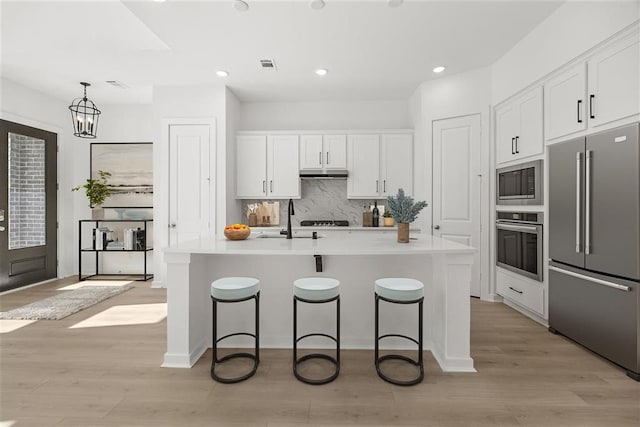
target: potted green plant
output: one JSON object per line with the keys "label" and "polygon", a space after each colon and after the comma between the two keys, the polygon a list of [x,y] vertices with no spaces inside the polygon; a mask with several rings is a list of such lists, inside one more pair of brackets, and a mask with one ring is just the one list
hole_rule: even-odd
{"label": "potted green plant", "polygon": [[390,211],[386,209],[383,215],[383,225],[386,227],[390,227],[394,226],[395,222],[393,217],[392,216]]}
{"label": "potted green plant", "polygon": [[387,197],[388,210],[397,223],[398,225],[398,237],[397,241],[400,243],[409,243],[409,224],[414,221],[422,209],[427,206],[427,202],[423,201],[414,202],[413,198],[409,196],[406,196],[403,189],[399,187],[396,197],[390,196]]}
{"label": "potted green plant", "polygon": [[84,185],[74,187],[71,191],[77,191],[84,187],[85,193],[89,201],[89,205],[92,209],[92,219],[102,219],[104,215],[101,206],[111,194],[111,190],[108,186],[107,181],[112,174],[106,171],[98,170],[99,179],[95,179],[89,178]]}

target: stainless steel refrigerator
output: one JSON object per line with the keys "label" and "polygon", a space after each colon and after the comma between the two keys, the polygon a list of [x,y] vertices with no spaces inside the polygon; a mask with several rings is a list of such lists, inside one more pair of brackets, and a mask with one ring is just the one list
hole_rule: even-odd
{"label": "stainless steel refrigerator", "polygon": [[549,330],[566,336],[626,369],[628,376],[640,382],[640,150],[639,146],[640,124],[635,124],[549,146],[549,256],[551,260],[549,270]]}

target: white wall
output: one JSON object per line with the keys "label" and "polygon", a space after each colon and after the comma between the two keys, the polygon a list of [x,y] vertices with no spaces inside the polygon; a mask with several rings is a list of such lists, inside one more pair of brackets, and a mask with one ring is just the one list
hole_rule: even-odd
{"label": "white wall", "polygon": [[[481,205],[482,230],[489,230],[490,206],[491,206],[489,193],[493,175],[490,171],[490,158],[491,148],[489,133],[490,126],[491,76],[489,67],[425,82],[419,87],[411,98],[409,103],[416,132],[415,157],[414,167],[417,173],[415,179],[416,187],[415,196],[416,200],[426,200],[429,204],[418,220],[419,226],[428,232],[432,225],[433,196],[432,191],[432,129],[433,121],[443,119],[480,113],[482,127],[481,146],[482,184]],[[494,291],[490,287],[488,261],[483,257],[481,269],[482,273],[481,294],[482,299],[492,299]],[[489,245],[488,232],[482,234],[481,253],[489,253]]]}
{"label": "white wall", "polygon": [[570,1],[564,4],[525,37],[492,66],[492,104],[496,104],[528,86],[628,26],[640,18],[640,2],[636,1]]}
{"label": "white wall", "polygon": [[167,122],[196,119],[205,122],[215,121],[215,135],[212,135],[212,143],[215,147],[216,170],[215,183],[215,215],[214,230],[223,230],[226,215],[227,157],[225,108],[226,90],[225,86],[209,85],[192,85],[188,86],[171,86],[155,87],[153,97],[153,119],[154,141],[158,141],[154,148],[154,242],[157,254],[154,260],[154,286],[163,286],[165,271],[161,250],[168,245],[168,212],[169,202],[168,193],[169,183],[167,171],[169,163],[168,150],[168,133]]}
{"label": "white wall", "polygon": [[[72,137],[71,149],[73,150],[74,161],[73,165],[74,179],[74,186],[83,184],[90,174],[90,143],[154,142],[154,134],[152,124],[152,110],[151,105],[103,105],[94,99],[102,113],[100,116],[96,139],[84,139],[76,137]],[[101,271],[107,273],[135,273],[140,275],[144,270],[142,255],[137,253],[124,253],[115,255],[105,254],[101,255]],[[88,201],[83,191],[73,192],[74,216],[75,220],[91,218],[91,213],[88,205]],[[149,253],[147,259],[149,268],[148,273],[153,273],[153,253]],[[88,262],[93,259],[93,254],[87,254],[83,259],[83,263]],[[78,272],[78,259],[74,256],[74,272]],[[77,230],[74,226],[74,242],[78,241]],[[91,272],[91,268],[87,271],[83,266],[84,273]],[[69,189],[61,187],[61,191],[64,192]]]}
{"label": "white wall", "polygon": [[243,103],[241,107],[239,126],[241,130],[306,130],[371,129],[406,129],[412,127],[407,101],[363,101],[337,102],[277,102]]}
{"label": "white wall", "polygon": [[76,184],[77,172],[74,167],[75,163],[75,138],[72,133],[71,117],[68,108],[68,103],[3,78],[0,81],[0,117],[6,120],[46,130],[57,134],[59,147],[58,160],[58,181],[60,188],[58,195],[58,251],[59,265],[58,276],[63,277],[68,276],[75,272],[74,267],[77,258],[76,235],[76,220],[73,207],[74,199],[70,190]]}
{"label": "white wall", "polygon": [[241,110],[241,106],[240,102],[233,92],[228,88],[226,88],[225,95],[226,146],[226,162],[227,168],[226,197],[227,201],[226,210],[226,214],[224,220],[226,224],[239,221],[241,217],[241,201],[235,199],[236,185],[236,159],[235,136],[239,126]]}

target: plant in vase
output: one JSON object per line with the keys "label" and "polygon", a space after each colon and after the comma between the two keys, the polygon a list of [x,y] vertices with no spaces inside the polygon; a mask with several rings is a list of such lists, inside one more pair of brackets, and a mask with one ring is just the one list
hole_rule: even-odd
{"label": "plant in vase", "polygon": [[[100,219],[99,217],[102,212],[102,205],[111,194],[111,190],[108,186],[107,181],[112,174],[106,171],[99,170],[98,172],[100,179],[87,179],[85,184],[72,188],[72,191],[77,191],[84,187],[85,193],[89,201],[89,205],[92,209],[92,219]],[[96,212],[98,209],[100,213]]]}
{"label": "plant in vase", "polygon": [[397,241],[401,243],[409,243],[409,224],[414,221],[422,209],[427,206],[427,202],[423,201],[414,202],[413,198],[409,196],[406,196],[403,189],[399,187],[396,197],[390,196],[387,197],[388,211],[398,224],[398,237]]}
{"label": "plant in vase", "polygon": [[390,211],[386,209],[383,215],[383,225],[386,227],[390,227],[394,226],[395,222],[394,218],[392,216]]}

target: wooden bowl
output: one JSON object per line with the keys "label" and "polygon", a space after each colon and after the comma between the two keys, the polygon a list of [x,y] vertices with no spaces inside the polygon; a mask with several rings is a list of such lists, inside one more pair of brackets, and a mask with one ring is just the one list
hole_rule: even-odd
{"label": "wooden bowl", "polygon": [[244,240],[249,236],[251,232],[250,228],[246,228],[248,229],[225,229],[224,232],[225,237],[230,240]]}

